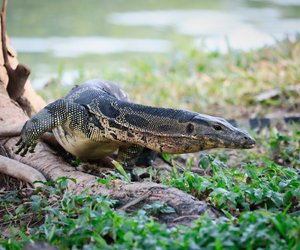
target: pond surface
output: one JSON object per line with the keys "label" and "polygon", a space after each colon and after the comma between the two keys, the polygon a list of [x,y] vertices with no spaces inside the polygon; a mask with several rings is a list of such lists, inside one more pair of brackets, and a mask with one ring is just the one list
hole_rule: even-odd
{"label": "pond surface", "polygon": [[169,1],[147,0],[143,1],[133,0],[128,1],[122,0],[101,1],[97,0],[66,0],[60,1],[10,0],[7,15],[7,29],[13,45],[18,52],[20,61],[29,64],[33,71],[32,80],[36,88],[44,85],[48,79],[54,76],[63,68],[63,82],[71,84],[78,73],[74,73],[79,67],[86,71],[92,71],[96,72],[103,63],[110,63],[136,57],[140,58],[170,53],[175,50],[187,46],[192,46],[207,50],[217,50],[224,53],[230,49],[236,49],[249,50],[272,44],[277,40],[288,36],[293,39],[296,33],[300,31],[300,0],[238,1],[217,0],[213,1],[195,0],[175,0]]}

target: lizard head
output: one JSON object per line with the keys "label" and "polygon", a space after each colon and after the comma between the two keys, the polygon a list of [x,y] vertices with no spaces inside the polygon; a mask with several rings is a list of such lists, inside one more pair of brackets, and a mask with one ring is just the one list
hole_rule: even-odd
{"label": "lizard head", "polygon": [[200,149],[219,148],[237,148],[246,149],[253,148],[256,143],[255,139],[250,136],[246,131],[239,129],[233,126],[228,122],[225,119],[202,114],[197,114],[190,122],[187,126],[187,130],[199,143]]}
{"label": "lizard head", "polygon": [[[176,111],[169,116],[173,115],[173,120],[165,117],[154,124],[158,124],[158,128],[156,128],[156,134],[150,131],[147,133],[147,137],[142,134],[137,133],[137,138],[135,138],[134,142],[139,141],[142,146],[146,147],[158,152],[163,152],[173,154],[192,153],[207,149],[218,148],[249,149],[254,147],[256,142],[246,131],[237,128],[233,126],[228,122],[222,118],[186,111]],[[158,120],[156,116],[152,120]],[[167,110],[170,114],[172,110]]]}

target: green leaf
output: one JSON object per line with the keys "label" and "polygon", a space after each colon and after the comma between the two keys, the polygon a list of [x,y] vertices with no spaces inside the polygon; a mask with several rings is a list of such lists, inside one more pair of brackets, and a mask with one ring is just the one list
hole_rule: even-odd
{"label": "green leaf", "polygon": [[112,161],[112,162],[121,175],[125,178],[126,181],[130,183],[131,182],[131,178],[126,172],[120,163],[116,161]]}

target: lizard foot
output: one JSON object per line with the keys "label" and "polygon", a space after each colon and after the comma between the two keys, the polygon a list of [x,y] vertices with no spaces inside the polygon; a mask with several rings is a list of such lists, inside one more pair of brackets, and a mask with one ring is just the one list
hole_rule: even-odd
{"label": "lizard foot", "polygon": [[15,152],[16,154],[20,154],[22,157],[26,155],[27,153],[28,152],[33,153],[36,146],[37,142],[33,141],[24,141],[22,137],[21,137],[19,141],[16,144],[16,146],[18,146],[17,150]]}

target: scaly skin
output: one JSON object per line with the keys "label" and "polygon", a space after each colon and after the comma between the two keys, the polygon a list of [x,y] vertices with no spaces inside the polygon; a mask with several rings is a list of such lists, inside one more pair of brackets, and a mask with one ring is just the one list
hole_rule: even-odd
{"label": "scaly skin", "polygon": [[47,131],[52,131],[58,141],[68,152],[81,159],[97,159],[119,150],[118,157],[121,162],[130,165],[134,164],[143,149],[147,148],[157,152],[162,152],[173,154],[189,153],[212,148],[253,148],[256,142],[248,133],[233,126],[224,119],[188,111],[162,108],[141,105],[130,102],[124,92],[115,85],[105,81],[91,80],[75,88],[65,97],[50,104],[26,122],[22,130],[17,152],[24,156],[28,151],[32,152],[40,136]]}

